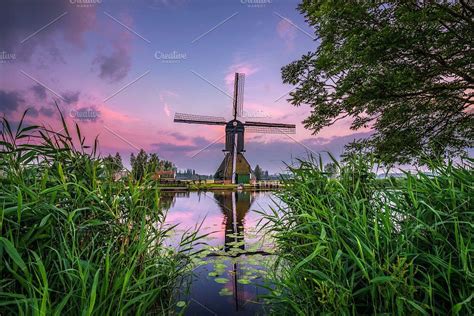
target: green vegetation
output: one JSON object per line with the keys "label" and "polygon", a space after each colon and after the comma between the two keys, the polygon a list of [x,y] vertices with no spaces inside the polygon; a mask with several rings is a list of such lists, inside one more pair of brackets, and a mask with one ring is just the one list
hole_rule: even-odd
{"label": "green vegetation", "polygon": [[[174,290],[189,261],[188,250],[196,234],[188,234],[182,239],[180,250],[166,248],[164,242],[170,227],[164,226],[165,215],[158,206],[159,193],[153,181],[148,181],[146,173],[139,182],[132,177],[113,182],[113,172],[102,159],[96,156],[97,140],[91,148],[84,145],[84,140],[77,125],[75,135],[71,135],[63,119],[63,131],[53,132],[44,127],[36,126],[23,126],[23,117],[17,129],[13,130],[7,120],[3,119],[0,164],[0,314],[55,315],[139,315],[152,311],[156,314],[168,314],[174,307]],[[73,137],[78,139],[75,145]]]}
{"label": "green vegetation", "polygon": [[298,8],[315,32],[315,50],[282,68],[283,82],[295,85],[290,100],[295,106],[310,105],[311,113],[304,122],[306,127],[317,133],[323,128],[342,119],[352,122],[351,128],[355,130],[373,126],[371,137],[354,143],[348,148],[355,152],[369,150],[377,154],[380,159],[387,163],[408,163],[419,158],[417,154],[423,151],[434,157],[444,156],[449,157],[473,146],[474,120],[473,104],[474,68],[473,40],[474,34],[474,6],[472,1],[355,1],[303,0]]}
{"label": "green vegetation", "polygon": [[122,159],[119,153],[117,152],[115,156],[109,155],[103,159],[104,161],[104,163],[109,170],[110,172],[115,173],[120,172],[124,169],[122,161]]}
{"label": "green vegetation", "polygon": [[256,180],[258,181],[262,180],[264,173],[263,175],[263,171],[259,165],[257,164],[253,172]]}
{"label": "green vegetation", "polygon": [[328,162],[324,167],[324,171],[331,178],[336,176],[338,172],[338,168],[336,164],[332,162]]}
{"label": "green vegetation", "polygon": [[373,176],[374,164],[364,162],[367,156],[343,165],[336,163],[339,174],[338,178],[332,179],[323,171],[322,163],[312,160],[306,162],[302,161],[299,167],[291,169],[295,178],[278,194],[287,206],[268,215],[269,227],[275,234],[278,258],[273,274],[275,288],[270,298],[274,314],[301,315],[348,315],[396,314],[401,315],[472,315],[474,311],[474,263],[472,259],[474,254],[473,234],[474,230],[474,181],[473,160],[469,159],[463,165],[441,164],[431,166],[435,176],[429,176],[425,173],[407,174],[405,179],[379,181]]}
{"label": "green vegetation", "polygon": [[151,173],[158,171],[171,170],[175,168],[171,162],[166,160],[160,160],[156,153],[151,153],[149,156],[142,148],[136,156],[132,153],[130,159],[130,163],[132,167],[132,174],[136,180],[140,180]]}

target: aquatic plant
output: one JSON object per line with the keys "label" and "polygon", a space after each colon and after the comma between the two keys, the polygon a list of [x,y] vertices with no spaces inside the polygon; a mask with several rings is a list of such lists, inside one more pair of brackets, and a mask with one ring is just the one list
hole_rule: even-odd
{"label": "aquatic plant", "polygon": [[451,314],[470,315],[474,313],[473,235],[474,231],[474,184],[473,159],[468,159],[461,164],[435,162],[431,166],[431,173],[405,173],[404,179],[377,179],[372,172],[376,166],[365,157],[358,157],[343,166],[336,161],[339,177],[333,179],[323,172],[322,163],[316,159],[300,161],[298,166],[291,169],[295,179],[288,182],[279,196],[286,205],[266,215],[276,240],[278,258],[272,273],[275,289],[268,297],[273,304],[269,307],[273,313],[290,315],[351,314],[446,315]]}
{"label": "aquatic plant", "polygon": [[1,314],[56,315],[77,315],[144,314],[151,311],[157,314],[167,314],[174,306],[174,290],[189,261],[188,250],[195,237],[193,233],[186,235],[181,241],[180,251],[165,247],[164,241],[169,230],[164,223],[166,214],[159,208],[159,190],[147,177],[138,182],[129,176],[116,181],[102,158],[97,155],[97,138],[92,147],[87,147],[78,125],[73,136],[60,113],[63,129],[55,132],[43,126],[24,126],[26,111],[16,129],[4,118],[2,122],[2,139],[0,143],[0,306]]}

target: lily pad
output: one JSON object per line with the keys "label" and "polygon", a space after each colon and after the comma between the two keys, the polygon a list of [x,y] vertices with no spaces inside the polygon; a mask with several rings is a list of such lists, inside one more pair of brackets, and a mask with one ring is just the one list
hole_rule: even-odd
{"label": "lily pad", "polygon": [[250,280],[246,279],[239,279],[237,282],[241,284],[250,284],[251,282]]}
{"label": "lily pad", "polygon": [[226,265],[222,263],[217,263],[214,265],[215,269],[220,269],[218,270],[222,269],[225,269],[226,267]]}
{"label": "lily pad", "polygon": [[186,302],[184,301],[178,301],[176,305],[178,305],[176,306],[181,308],[185,306],[186,306]]}
{"label": "lily pad", "polygon": [[214,278],[215,282],[222,284],[228,283],[229,281],[229,279],[225,278],[215,278],[215,280]]}
{"label": "lily pad", "polygon": [[219,293],[220,296],[229,296],[233,295],[233,292],[227,288],[224,288],[220,290]]}

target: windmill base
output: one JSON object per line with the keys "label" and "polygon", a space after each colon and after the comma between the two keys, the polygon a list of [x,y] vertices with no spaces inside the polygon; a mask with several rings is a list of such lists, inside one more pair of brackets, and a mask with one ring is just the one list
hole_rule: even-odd
{"label": "windmill base", "polygon": [[[246,159],[242,153],[238,153],[236,161],[236,184],[246,184],[250,182],[251,167]],[[226,181],[232,182],[233,158],[231,153],[227,152],[223,160],[215,174],[215,179],[220,180]]]}

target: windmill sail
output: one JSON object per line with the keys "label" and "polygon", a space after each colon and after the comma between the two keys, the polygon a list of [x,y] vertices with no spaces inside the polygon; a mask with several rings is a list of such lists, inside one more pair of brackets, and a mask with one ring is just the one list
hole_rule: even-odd
{"label": "windmill sail", "polygon": [[254,133],[275,134],[296,134],[296,126],[293,124],[274,123],[262,122],[246,121],[244,125],[246,132]]}
{"label": "windmill sail", "polygon": [[244,95],[245,75],[246,74],[240,73],[239,76],[238,84],[238,88],[237,109],[237,116],[239,117],[243,117],[243,109]]}
{"label": "windmill sail", "polygon": [[234,89],[233,110],[233,115],[235,120],[238,117],[243,117],[243,105],[245,77],[245,73],[235,73]]}
{"label": "windmill sail", "polygon": [[209,116],[199,115],[180,113],[175,113],[174,122],[183,123],[195,124],[214,125],[226,125],[226,121],[225,118],[221,117]]}

